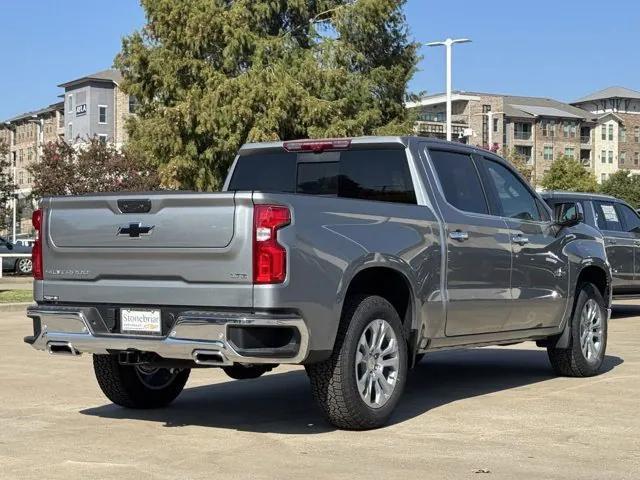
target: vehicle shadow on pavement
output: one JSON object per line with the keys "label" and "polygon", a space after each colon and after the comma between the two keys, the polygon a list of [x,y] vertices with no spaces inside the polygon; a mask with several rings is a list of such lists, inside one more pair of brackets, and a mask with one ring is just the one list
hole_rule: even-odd
{"label": "vehicle shadow on pavement", "polygon": [[[312,398],[308,380],[303,369],[267,375],[259,379],[227,382],[185,389],[181,395],[170,407],[154,410],[137,410],[125,409],[111,404],[82,410],[81,414],[114,419],[132,419],[162,422],[167,428],[193,425],[263,433],[302,434],[315,434],[335,430],[322,417]],[[404,395],[391,419],[391,424],[403,422],[446,404],[469,398],[542,382],[556,377],[547,359],[546,351],[496,348],[479,349],[431,353],[410,373]],[[603,371],[609,371],[624,362],[620,357],[606,356]]]}
{"label": "vehicle shadow on pavement", "polygon": [[640,304],[636,305],[618,305],[614,304],[612,307],[612,314],[611,319],[620,319],[640,316]]}

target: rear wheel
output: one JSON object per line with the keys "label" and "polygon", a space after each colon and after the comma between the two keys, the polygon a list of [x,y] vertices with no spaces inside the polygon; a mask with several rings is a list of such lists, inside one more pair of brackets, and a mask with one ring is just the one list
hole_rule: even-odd
{"label": "rear wheel", "polygon": [[604,300],[598,289],[592,283],[585,283],[580,288],[574,311],[571,320],[569,346],[565,348],[548,347],[548,355],[554,369],[559,375],[577,377],[584,377],[596,375],[599,371],[604,360],[607,341],[607,312]]}
{"label": "rear wheel", "polygon": [[142,409],[163,407],[172,402],[182,392],[190,373],[190,369],[179,369],[159,368],[142,365],[126,365],[120,364],[116,355],[93,355],[93,361],[95,374],[99,385],[104,394],[114,403],[125,407]]}
{"label": "rear wheel", "polygon": [[399,400],[404,389],[407,371],[407,347],[400,318],[392,305],[386,300],[378,296],[358,296],[348,300],[343,316],[332,355],[328,360],[307,366],[314,396],[328,420],[339,428],[359,430],[381,427],[386,423]]}
{"label": "rear wheel", "polygon": [[18,259],[16,263],[15,270],[18,274],[27,275],[32,274],[32,262],[31,258],[25,257]]}

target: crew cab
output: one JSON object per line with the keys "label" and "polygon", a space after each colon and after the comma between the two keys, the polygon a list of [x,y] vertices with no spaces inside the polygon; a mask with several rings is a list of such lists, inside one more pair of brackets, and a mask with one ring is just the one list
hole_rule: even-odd
{"label": "crew cab", "polygon": [[611,274],[601,233],[583,222],[583,214],[574,201],[557,205],[556,215],[509,164],[491,152],[464,145],[416,137],[364,137],[247,144],[240,149],[220,193],[164,192],[53,197],[43,199],[32,220],[38,232],[33,261],[35,305],[28,309],[34,333],[24,340],[33,347],[57,355],[93,354],[94,371],[101,389],[111,401],[124,407],[147,408],[166,406],[180,394],[193,367],[222,367],[233,379],[254,378],[282,363],[305,366],[314,396],[329,421],[340,428],[363,429],[383,426],[399,401],[410,369],[418,358],[435,350],[535,341],[547,350],[552,367],[560,375],[589,376],[598,373],[605,354],[611,295]]}
{"label": "crew cab", "polygon": [[621,299],[640,298],[640,215],[630,206],[622,200],[611,196],[599,194],[556,191],[542,192],[542,196],[553,209],[556,205],[571,202],[578,204],[584,213],[584,222],[600,231],[604,237],[606,249],[612,272],[612,293],[614,299]]}

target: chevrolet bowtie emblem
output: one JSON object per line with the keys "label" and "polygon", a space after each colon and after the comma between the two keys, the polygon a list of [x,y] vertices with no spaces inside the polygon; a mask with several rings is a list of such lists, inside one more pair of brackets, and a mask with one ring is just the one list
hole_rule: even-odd
{"label": "chevrolet bowtie emblem", "polygon": [[140,223],[131,223],[127,226],[122,226],[118,228],[117,236],[126,235],[132,238],[137,238],[151,234],[154,226],[147,226]]}

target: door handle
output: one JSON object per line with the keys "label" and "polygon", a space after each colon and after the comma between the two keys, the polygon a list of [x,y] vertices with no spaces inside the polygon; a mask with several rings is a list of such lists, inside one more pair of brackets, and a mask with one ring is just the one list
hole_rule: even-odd
{"label": "door handle", "polygon": [[469,237],[468,233],[460,230],[450,231],[449,236],[450,238],[461,242],[467,240]]}
{"label": "door handle", "polygon": [[516,243],[522,246],[530,242],[528,238],[521,235],[514,235],[512,238],[512,242]]}

